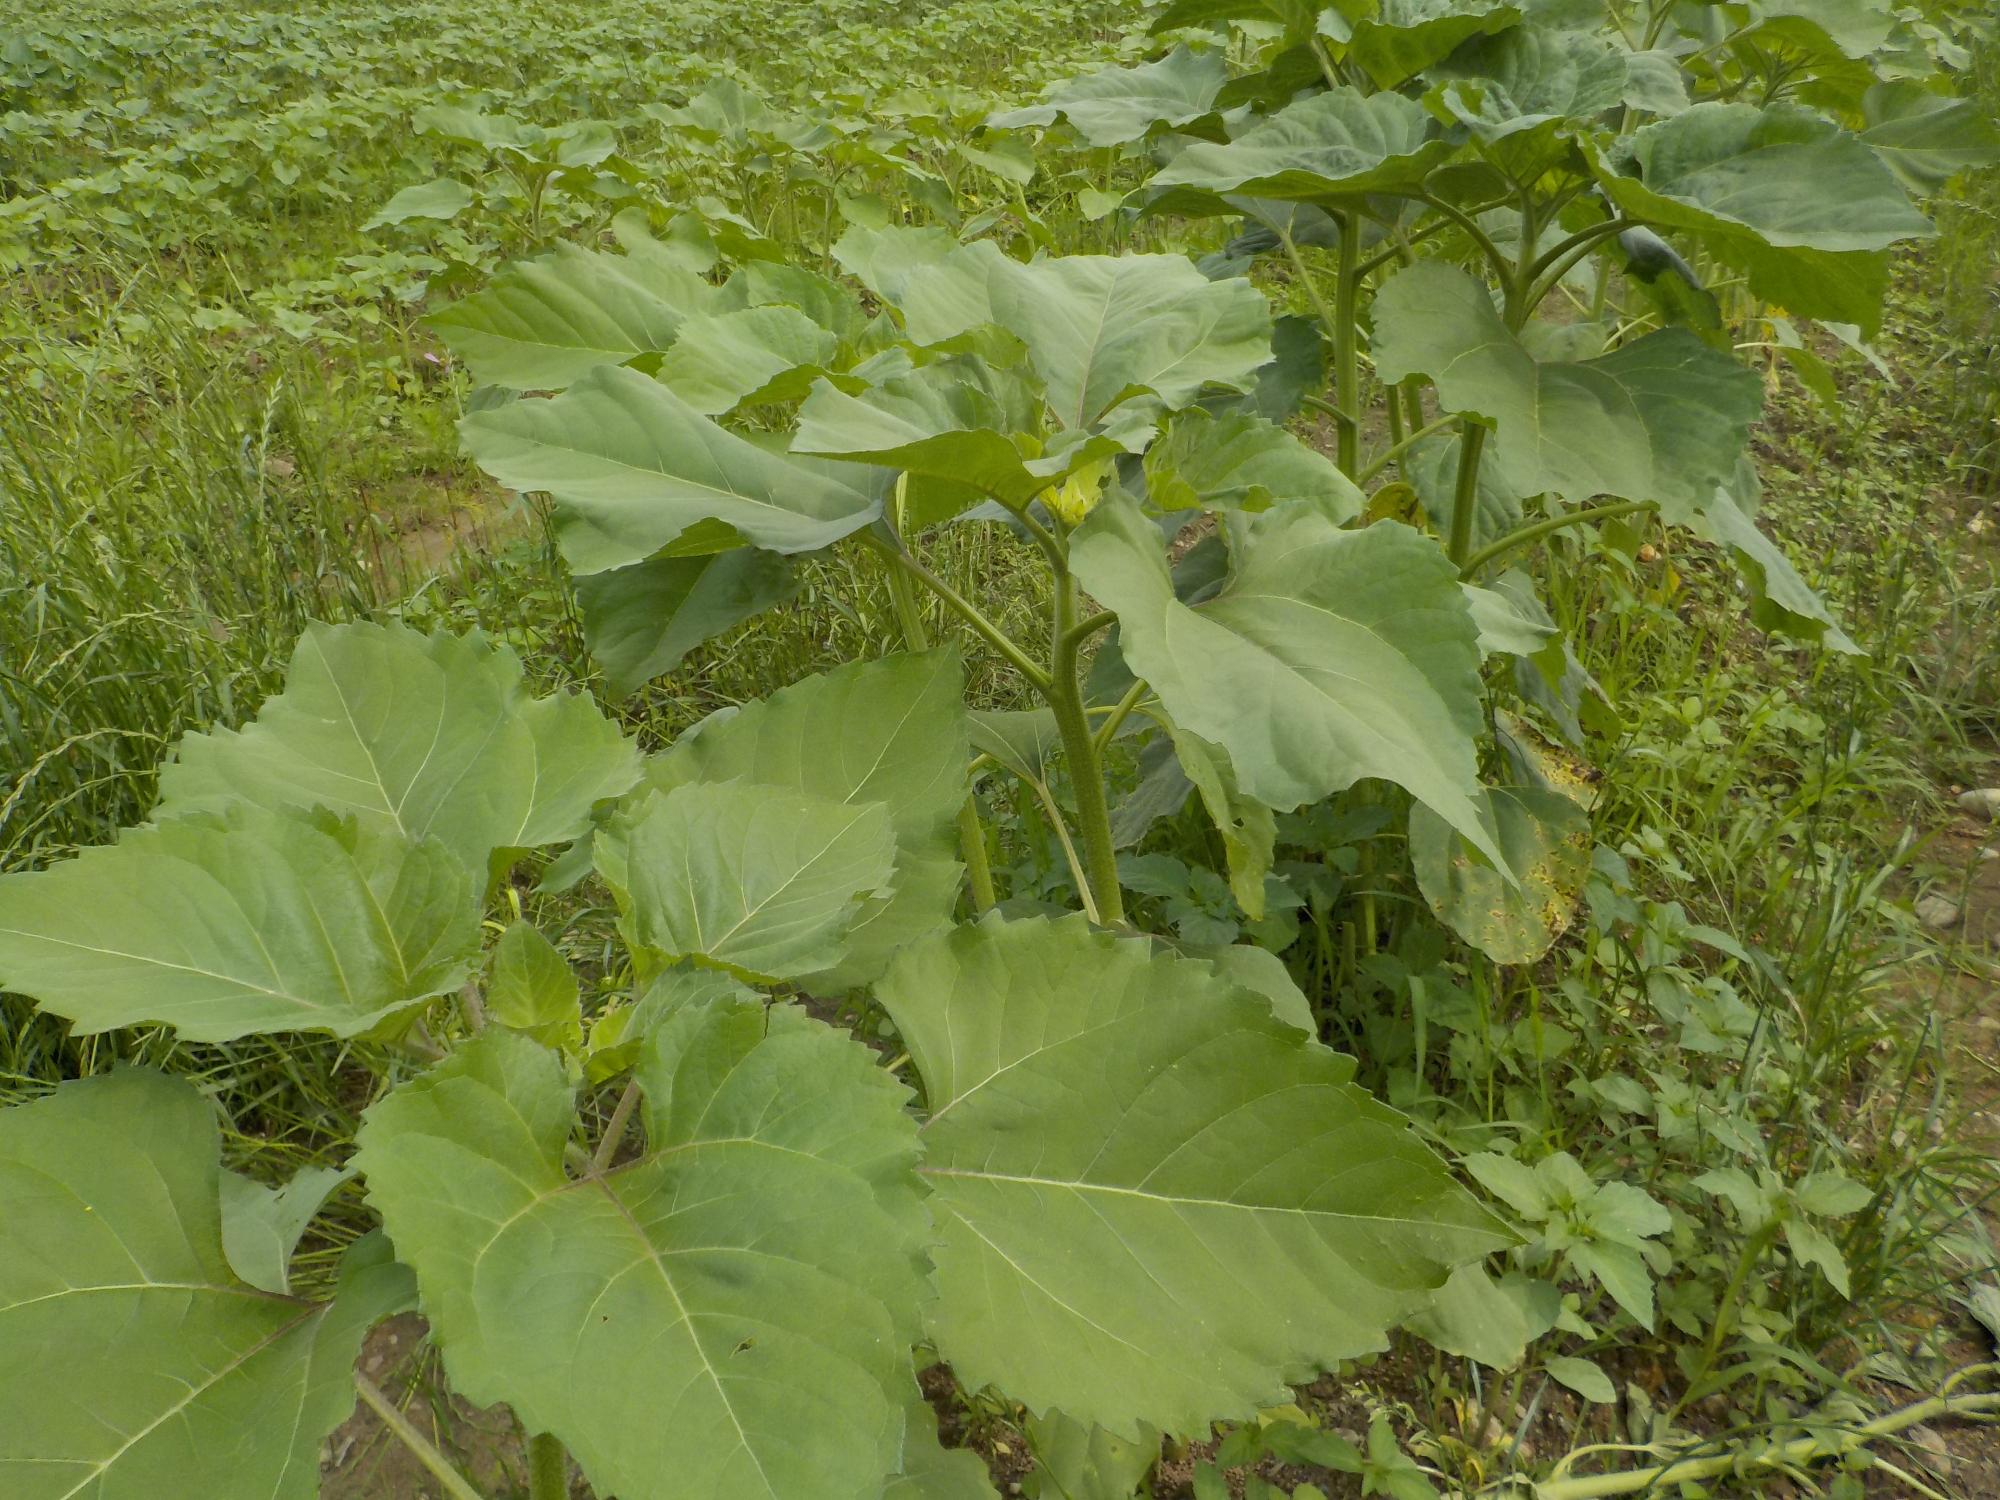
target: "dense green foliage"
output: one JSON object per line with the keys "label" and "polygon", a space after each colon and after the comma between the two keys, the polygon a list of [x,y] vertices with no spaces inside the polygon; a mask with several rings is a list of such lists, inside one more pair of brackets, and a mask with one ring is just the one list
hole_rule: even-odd
{"label": "dense green foliage", "polygon": [[[73,212],[108,225],[106,255],[147,253],[166,224],[229,280],[249,223],[331,214],[404,247],[282,331],[369,368],[384,313],[464,371],[461,443],[491,480],[549,500],[541,593],[474,576],[397,622],[309,626],[255,717],[154,704],[136,735],[178,737],[151,790],[121,787],[123,834],[0,876],[0,981],[82,1036],[141,1025],[210,1045],[329,1035],[352,1046],[367,1106],[282,1190],[233,1174],[199,1092],[150,1070],[62,1084],[0,1114],[0,1332],[47,1364],[81,1335],[94,1361],[0,1402],[0,1479],[25,1494],[311,1494],[358,1340],[380,1316],[420,1306],[453,1392],[515,1413],[545,1498],[564,1449],[599,1495],[975,1497],[989,1480],[942,1449],[916,1376],[941,1361],[971,1403],[1021,1424],[1042,1492],[1125,1500],[1168,1451],[1232,1424],[1189,1481],[1206,1497],[1227,1467],[1279,1461],[1404,1497],[1529,1483],[1574,1498],[1621,1485],[1519,1442],[1558,1388],[1696,1479],[1794,1469],[1847,1447],[1823,1435],[1864,1372],[1927,1381],[1934,1356],[1866,1328],[1992,1265],[1964,1205],[1978,1166],[1908,1130],[1915,1057],[1868,1005],[1861,921],[1883,884],[1816,820],[1879,795],[1852,748],[1893,721],[1898,621],[1844,622],[1760,526],[1756,425],[1806,392],[1839,407],[1838,350],[1874,358],[1895,247],[1932,233],[1919,198],[2000,152],[1954,20],[1787,5],[1180,1],[1104,66],[1019,107],[920,79],[954,46],[1000,95],[1060,68],[1058,14],[679,8],[675,44],[629,53],[632,16],[543,12],[552,55],[473,91],[428,71],[522,49],[478,17],[410,37],[414,17],[260,17],[211,36],[263,61],[254,102],[312,144],[296,162],[147,48],[156,28],[9,39],[10,136],[65,141],[7,187],[14,258],[73,255]],[[1363,1447],[1291,1417],[1295,1387],[1418,1339],[1467,1410],[1412,1463],[1379,1413]],[[836,620],[810,663],[705,716],[652,710],[686,661],[818,612]],[[58,489],[23,441],[72,387],[32,348],[0,501]],[[576,675],[626,699],[625,720],[522,659],[525,603],[560,619]],[[750,85],[708,57],[789,19],[805,42]],[[1813,679],[1801,698],[1710,667],[1726,644]],[[1697,1411],[1769,1428],[1720,1461],[1685,1439]],[[76,731],[13,710],[33,758],[8,811]],[[57,612],[85,651],[106,629],[87,579]],[[145,83],[109,112],[91,86],[121,62]],[[315,1277],[294,1254],[316,1220],[340,1263]],[[4,608],[47,611],[23,549]],[[875,89],[807,91],[867,55]],[[409,120],[420,155],[386,155],[382,122]],[[359,87],[317,91],[344,48]]]}

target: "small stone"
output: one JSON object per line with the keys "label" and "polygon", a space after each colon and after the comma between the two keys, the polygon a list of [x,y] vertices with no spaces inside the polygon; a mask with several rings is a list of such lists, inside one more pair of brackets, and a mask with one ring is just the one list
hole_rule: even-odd
{"label": "small stone", "polygon": [[2000,786],[1968,790],[1957,798],[1957,806],[1965,813],[1991,821],[2000,822]]}
{"label": "small stone", "polygon": [[1919,898],[1915,905],[1915,914],[1925,927],[1935,931],[1945,931],[1957,925],[1961,916],[1961,910],[1957,903],[1943,896],[1933,893]]}

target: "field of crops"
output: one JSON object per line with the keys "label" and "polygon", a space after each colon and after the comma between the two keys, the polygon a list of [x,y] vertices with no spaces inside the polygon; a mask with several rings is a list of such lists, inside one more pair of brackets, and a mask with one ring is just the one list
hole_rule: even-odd
{"label": "field of crops", "polygon": [[547,0],[493,10],[394,0],[239,9],[178,0],[30,0],[0,20],[0,1496],[8,1500],[998,1500],[1594,1500],[1594,1496],[2000,1496],[2000,89],[2000,40],[1982,6],[1949,0],[959,0]]}

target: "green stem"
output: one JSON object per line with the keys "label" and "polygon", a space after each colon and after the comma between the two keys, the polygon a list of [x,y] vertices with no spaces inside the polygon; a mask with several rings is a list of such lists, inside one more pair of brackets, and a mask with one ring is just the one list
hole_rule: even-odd
{"label": "green stem", "polygon": [[[1448,413],[1422,426],[1393,443],[1387,450],[1370,460],[1355,477],[1357,483],[1364,484],[1376,477],[1389,465],[1427,438],[1434,435],[1459,420],[1459,413]],[[1395,387],[1390,387],[1390,406],[1393,413],[1399,405],[1399,395]],[[1399,417],[1393,425],[1402,426]]]}
{"label": "green stem", "polygon": [[529,1500],[568,1500],[569,1490],[566,1453],[560,1441],[551,1434],[541,1432],[529,1440]]}
{"label": "green stem", "polygon": [[367,1376],[357,1372],[354,1377],[356,1388],[361,1399],[385,1426],[441,1484],[449,1500],[485,1500],[437,1448],[416,1429],[381,1389]]}
{"label": "green stem", "polygon": [[1616,220],[1575,235],[1537,262],[1535,274],[1536,279],[1528,296],[1528,311],[1539,305],[1578,262],[1595,251],[1600,242],[1632,227],[1632,221]]}
{"label": "green stem", "polygon": [[[997,901],[987,849],[986,831],[980,818],[975,794],[970,791],[957,816],[962,857],[965,865],[974,911],[982,913],[992,908]],[[930,640],[907,574],[902,569],[890,568],[888,575],[889,587],[907,646],[916,651],[928,649]]]}
{"label": "green stem", "polygon": [[1443,214],[1455,223],[1473,240],[1504,281],[1512,277],[1514,266],[1500,251],[1488,234],[1463,210],[1443,199],[1427,194],[1419,194],[1417,198],[1432,209]]}
{"label": "green stem", "polygon": [[1077,657],[1077,590],[1073,577],[1065,573],[1057,577],[1051,682],[1045,694],[1054,713],[1065,750],[1083,845],[1085,871],[1101,924],[1118,925],[1125,918],[1101,765],[1083,700]]}
{"label": "green stem", "polygon": [[935,594],[1032,684],[1039,692],[1048,693],[1051,675],[966,598],[900,547],[864,531],[862,540],[893,564]]}
{"label": "green stem", "polygon": [[1907,1406],[1842,1433],[1813,1437],[1612,1474],[1546,1480],[1533,1487],[1537,1500],[1592,1500],[1625,1495],[1665,1493],[1671,1486],[1762,1469],[1784,1473],[1815,1461],[1845,1457],[1873,1440],[1894,1435],[1913,1426],[1945,1418],[1983,1419],[2000,1416],[2000,1392],[1956,1397],[1936,1397]]}
{"label": "green stem", "polygon": [[[1360,411],[1357,313],[1359,289],[1359,221],[1356,213],[1349,211],[1340,216],[1335,298],[1334,350],[1337,404],[1346,412],[1358,415]],[[1359,424],[1353,420],[1340,427],[1337,459],[1342,472],[1353,478],[1359,467]]]}
{"label": "green stem", "polygon": [[1125,720],[1143,699],[1149,687],[1144,680],[1136,680],[1094,732],[1094,745],[1100,757]]}
{"label": "green stem", "polygon": [[1462,431],[1451,528],[1448,545],[1448,556],[1464,573],[1471,547],[1477,498],[1479,469],[1487,432],[1484,426],[1474,420],[1466,420]]}
{"label": "green stem", "polygon": [[630,1119],[640,1099],[641,1091],[638,1081],[636,1077],[628,1082],[616,1105],[591,1162],[592,1176],[600,1176],[611,1167],[629,1126]]}
{"label": "green stem", "polygon": [[1657,503],[1652,501],[1631,501],[1603,505],[1548,518],[1522,527],[1498,539],[1465,560],[1461,567],[1461,577],[1468,580],[1498,558],[1570,526],[1614,519],[1627,515],[1657,509]]}
{"label": "green stem", "polygon": [[1117,619],[1115,611],[1101,611],[1083,619],[1072,629],[1073,643],[1077,648],[1091,636],[1115,623]]}

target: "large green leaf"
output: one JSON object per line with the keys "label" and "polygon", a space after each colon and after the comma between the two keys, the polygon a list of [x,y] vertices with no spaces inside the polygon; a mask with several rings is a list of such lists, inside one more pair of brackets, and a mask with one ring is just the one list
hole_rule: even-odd
{"label": "large green leaf", "polygon": [[600,366],[553,399],[521,401],[466,417],[460,427],[467,450],[490,475],[514,489],[549,492],[558,503],[558,532],[565,556],[576,573],[591,573],[635,564],[671,547],[684,553],[716,552],[743,543],[784,554],[821,549],[866,525],[880,513],[880,500],[859,470],[839,476],[761,447],[719,426],[655,380],[628,369]]}
{"label": "large green leaf", "polygon": [[485,289],[430,315],[427,321],[449,348],[469,365],[476,381],[517,390],[561,390],[599,364],[621,364],[671,348],[686,317],[716,302],[720,292],[696,274],[657,257],[643,258],[588,250],[560,241],[548,257],[509,264]]}
{"label": "large green leaf", "polygon": [[1410,857],[1420,890],[1440,917],[1453,931],[1498,963],[1525,964],[1540,958],[1568,926],[1591,866],[1590,821],[1584,809],[1562,793],[1527,787],[1501,787],[1488,791],[1492,822],[1511,880],[1464,846],[1460,835],[1423,807],[1412,809],[1409,830]]}
{"label": "large green leaf", "polygon": [[1607,195],[1629,216],[1657,226],[1696,233],[1725,261],[1745,271],[1752,292],[1799,314],[1872,325],[1879,315],[1883,251],[1895,243],[1933,232],[1871,145],[1804,108],[1709,102],[1635,132],[1616,158],[1601,158],[1597,176]]}
{"label": "large green leaf", "polygon": [[974,354],[938,360],[853,395],[821,380],[801,407],[791,446],[795,452],[874,462],[908,472],[961,484],[1020,507],[1064,476],[1032,463],[1013,434],[1035,434],[1041,426],[1041,396],[1019,377],[994,369]]}
{"label": "large green leaf", "polygon": [[993,115],[986,123],[994,129],[1049,125],[1063,119],[1092,147],[1111,147],[1142,139],[1157,126],[1186,127],[1211,114],[1228,70],[1220,52],[1192,53],[1182,45],[1163,58],[1130,68],[1112,67],[1060,83],[1048,92],[1045,103]]}
{"label": "large green leaf", "polygon": [[698,313],[686,319],[675,342],[661,361],[658,379],[693,411],[710,416],[732,412],[740,406],[800,399],[835,357],[840,338],[793,306],[772,304],[714,313]]}
{"label": "large green leaf", "polygon": [[1192,607],[1179,601],[1153,526],[1130,501],[1106,500],[1072,539],[1071,564],[1089,592],[1119,615],[1120,646],[1133,671],[1152,685],[1175,724],[1224,748],[1243,792],[1285,811],[1373,776],[1400,784],[1476,842],[1486,841],[1477,800],[1476,743],[1483,727],[1476,625],[1454,571],[1440,548],[1407,527],[1389,523],[1349,531],[1309,502],[1291,502],[1249,519],[1232,575],[1210,600]]}
{"label": "large green leaf", "polygon": [[0,1492],[15,1500],[143,1500],[191,1497],[309,1500],[318,1494],[320,1444],[354,1407],[353,1365],[369,1326],[408,1304],[411,1285],[379,1235],[362,1240],[346,1257],[334,1299],[317,1303],[260,1290],[236,1276],[224,1252],[221,1227],[220,1137],[212,1104],[187,1082],[134,1070],[62,1085],[54,1095],[0,1113],[0,1373]]}
{"label": "large green leaf", "polygon": [[1277,425],[1247,412],[1230,412],[1216,418],[1198,407],[1176,415],[1163,437],[1146,451],[1144,466],[1149,500],[1163,510],[1195,508],[1261,510],[1278,501],[1309,498],[1328,513],[1345,520],[1360,514],[1365,501],[1359,489],[1332,461]]}
{"label": "large green leaf", "polygon": [[579,576],[574,584],[587,644],[614,693],[627,694],[673,669],[690,650],[797,594],[800,582],[793,562],[784,556],[746,547],[707,556],[655,558],[605,572]]}
{"label": "large green leaf", "polygon": [[1211,384],[1245,392],[1254,385],[1254,373],[1271,360],[1272,319],[1268,302],[1246,279],[1209,281],[1184,255],[1060,256],[1023,265],[1002,261],[989,284],[995,321],[1025,342],[1057,419],[1067,428],[1082,428],[1102,420],[1110,408],[1136,391],[1153,394],[1170,408],[1183,407]]}
{"label": "large green leaf", "polygon": [[906,1420],[904,1456],[901,1473],[886,1487],[880,1500],[998,1500],[998,1494],[978,1453],[963,1448],[945,1449],[939,1441],[936,1413],[925,1402],[913,1402]]}
{"label": "large green leaf", "polygon": [[561,842],[585,832],[593,803],[628,791],[639,775],[637,752],[585,696],[528,697],[518,656],[480,636],[425,635],[404,626],[309,624],[293,655],[285,685],[242,730],[189,734],[161,773],[160,817],[223,809],[245,802],[268,807],[322,807],[412,840],[435,837],[481,874],[492,852]]}
{"label": "large green leaf", "polygon": [[860,1046],[790,1008],[716,1002],[676,1010],[646,1041],[635,1076],[645,1096],[646,1149],[610,1170],[571,1176],[564,1163],[576,1111],[561,1060],[523,1038],[488,1032],[368,1111],[358,1162],[400,1255],[416,1270],[422,1302],[456,1391],[476,1403],[508,1402],[530,1430],[555,1433],[599,1493],[644,1500],[875,1500],[900,1462],[927,1222],[913,1170],[918,1148],[902,1090]]}
{"label": "large green leaf", "polygon": [[968,1387],[994,1384],[1038,1413],[1053,1408],[1130,1437],[1141,1423],[1186,1433],[1290,1399],[1286,1383],[1383,1345],[1386,1328],[1416,1309],[1454,1266],[1506,1243],[1504,1235],[1395,1115],[1351,1082],[1355,1065],[1274,1018],[1268,1000],[1228,983],[1207,964],[1153,954],[1145,940],[1112,938],[1075,917],[964,927],[905,953],[877,991],[923,1076],[927,1106],[923,1173],[933,1189],[938,1300],[930,1315],[932,1339]]}
{"label": "large green leaf", "polygon": [[0,984],[71,1020],[78,1034],[149,1022],[174,1026],[189,1040],[222,1041],[256,1033],[319,1030],[352,1036],[461,984],[478,947],[477,894],[468,868],[434,840],[415,845],[395,835],[284,809],[237,807],[223,817],[195,816],[128,831],[115,845],[94,848],[44,871],[0,876]]}
{"label": "large green leaf", "polygon": [[1364,69],[1378,89],[1391,90],[1453,52],[1460,44],[1479,36],[1507,31],[1522,19],[1522,7],[1504,0],[1377,0],[1373,6],[1343,6],[1338,9],[1363,11],[1350,22],[1344,53]]}
{"label": "large green leaf", "polygon": [[2000,124],[1980,99],[1944,97],[1912,82],[1893,82],[1870,87],[1862,102],[1869,126],[1860,134],[1912,192],[1934,192],[1959,172],[1989,166],[2000,160]]}
{"label": "large green leaf", "polygon": [[882,803],[888,807],[900,841],[918,846],[949,832],[967,794],[968,730],[963,704],[964,672],[955,651],[935,650],[848,664],[803,680],[729,714],[708,719],[651,762],[646,773],[648,783],[664,791],[690,782],[735,780],[782,787],[841,803]]}
{"label": "large green leaf", "polygon": [[773,787],[705,781],[650,795],[612,828],[598,833],[599,864],[623,895],[626,934],[633,945],[672,960],[685,958],[756,980],[794,978],[833,966],[865,899],[888,897],[897,845],[888,810],[878,803],[842,803]]}
{"label": "large green leaf", "polygon": [[1762,384],[1755,374],[1683,329],[1665,329],[1588,361],[1538,360],[1503,321],[1484,285],[1451,266],[1429,260],[1398,272],[1375,298],[1375,362],[1380,378],[1394,383],[1419,374],[1433,378],[1444,410],[1476,412],[1497,425],[1496,449],[1490,455],[1508,489],[1523,495],[1551,493],[1576,503],[1604,493],[1659,502],[1668,513],[1685,520],[1733,471],[1762,405]]}
{"label": "large green leaf", "polygon": [[[1393,92],[1366,95],[1344,86],[1293,103],[1229,144],[1192,144],[1150,181],[1155,189],[1185,189],[1212,194],[1241,194],[1268,199],[1337,202],[1380,192],[1413,191],[1456,148],[1435,134],[1434,124],[1420,105]],[[1161,206],[1181,208],[1181,197],[1168,193]]]}
{"label": "large green leaf", "polygon": [[1603,113],[1622,104],[1629,84],[1629,53],[1597,33],[1524,26],[1470,43],[1431,72],[1441,83],[1432,96],[1446,113],[1467,127],[1485,149],[1486,158],[1518,182],[1530,184],[1571,156],[1568,138]]}

